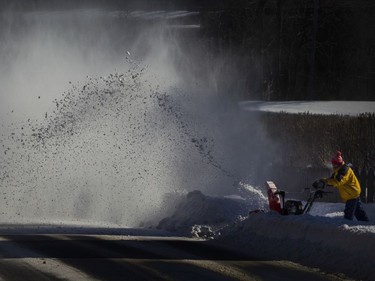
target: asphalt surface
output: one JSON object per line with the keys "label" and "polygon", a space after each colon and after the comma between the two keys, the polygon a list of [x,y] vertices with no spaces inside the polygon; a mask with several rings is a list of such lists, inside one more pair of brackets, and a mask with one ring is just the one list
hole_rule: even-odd
{"label": "asphalt surface", "polygon": [[119,235],[102,235],[82,234],[78,235],[60,234],[8,234],[0,236],[0,280],[39,280],[130,280],[134,281],[161,280],[218,280],[302,280],[306,281],[333,280],[342,280],[336,276],[323,274],[317,270],[286,261],[262,261],[248,255],[237,253],[206,241],[179,237],[150,237]]}

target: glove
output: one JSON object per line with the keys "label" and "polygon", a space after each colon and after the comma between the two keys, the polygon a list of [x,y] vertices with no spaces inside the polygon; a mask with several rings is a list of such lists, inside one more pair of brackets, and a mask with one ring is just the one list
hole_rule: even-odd
{"label": "glove", "polygon": [[314,188],[319,189],[324,189],[326,185],[325,181],[321,179],[320,180],[316,180],[312,185]]}

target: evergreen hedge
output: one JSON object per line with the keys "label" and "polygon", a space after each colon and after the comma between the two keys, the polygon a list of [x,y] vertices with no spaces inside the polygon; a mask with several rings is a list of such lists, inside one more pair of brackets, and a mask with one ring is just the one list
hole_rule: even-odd
{"label": "evergreen hedge", "polygon": [[279,113],[265,113],[261,117],[267,133],[270,137],[278,141],[282,148],[279,156],[291,166],[305,165],[308,161],[314,166],[321,167],[326,166],[337,150],[342,151],[344,159],[348,164],[349,162],[358,167],[375,168],[375,113],[362,114],[357,116],[314,115],[307,112],[299,114]]}

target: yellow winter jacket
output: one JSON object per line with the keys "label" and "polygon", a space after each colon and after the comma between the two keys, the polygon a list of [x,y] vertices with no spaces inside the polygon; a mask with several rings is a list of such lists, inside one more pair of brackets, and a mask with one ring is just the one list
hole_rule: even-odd
{"label": "yellow winter jacket", "polygon": [[348,201],[348,200],[357,198],[360,196],[361,190],[360,184],[352,169],[344,163],[335,170],[330,178],[323,179],[327,185],[333,186],[338,188],[341,197],[344,202]]}

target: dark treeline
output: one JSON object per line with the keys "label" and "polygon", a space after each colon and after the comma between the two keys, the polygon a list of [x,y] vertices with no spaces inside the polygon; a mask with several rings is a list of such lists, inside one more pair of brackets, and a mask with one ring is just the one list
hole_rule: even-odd
{"label": "dark treeline", "polygon": [[180,9],[198,10],[205,9],[217,10],[225,8],[228,0],[172,0],[63,0],[0,0],[0,9],[4,9],[29,10],[33,9],[42,10],[46,9],[50,10],[63,9],[92,8],[106,8],[124,10],[157,10]]}
{"label": "dark treeline", "polygon": [[363,0],[243,0],[225,4],[225,9],[214,11],[203,11],[203,23],[205,35],[211,42],[211,49],[217,52],[228,52],[242,57],[238,65],[247,81],[243,98],[269,100],[375,100],[375,1]]}
{"label": "dark treeline", "polygon": [[[290,100],[375,100],[375,1],[371,0],[239,0],[235,1],[223,0],[107,0],[0,0],[0,9],[28,10],[33,9],[67,9],[104,7],[123,10],[142,9],[156,10],[161,9],[184,9],[201,11],[202,36],[208,43],[210,53],[234,58],[237,78],[241,83],[240,94],[236,94],[235,99]],[[210,54],[214,60],[215,55]]]}

